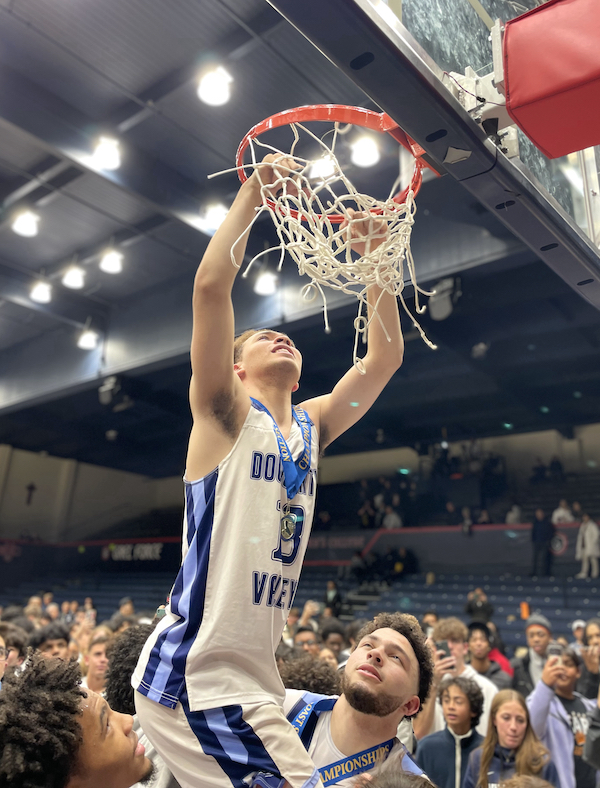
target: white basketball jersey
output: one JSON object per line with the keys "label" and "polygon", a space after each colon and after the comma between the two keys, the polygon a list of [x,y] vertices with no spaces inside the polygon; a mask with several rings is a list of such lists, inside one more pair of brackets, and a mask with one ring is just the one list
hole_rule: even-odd
{"label": "white basketball jersey", "polygon": [[[284,691],[274,657],[294,598],[313,519],[319,449],[317,430],[311,422],[311,466],[289,509],[296,518],[295,532],[282,534],[282,507],[288,503],[279,451],[271,417],[252,404],[234,447],[214,471],[196,482],[185,482],[186,498],[181,568],[172,590],[166,614],[145,645],[132,680],[133,687],[148,698],[173,709],[186,691],[192,712],[239,702],[283,701]],[[304,445],[299,425],[294,420],[287,444],[294,461],[301,456]]]}

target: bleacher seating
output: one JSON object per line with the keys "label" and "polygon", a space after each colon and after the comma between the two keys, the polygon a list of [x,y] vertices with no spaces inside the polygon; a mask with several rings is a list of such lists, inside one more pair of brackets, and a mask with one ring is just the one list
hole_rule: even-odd
{"label": "bleacher seating", "polygon": [[[477,587],[483,588],[495,609],[493,619],[510,653],[518,646],[525,644],[524,625],[519,604],[527,602],[531,612],[542,612],[554,625],[554,635],[564,634],[570,639],[570,623],[577,618],[589,619],[600,614],[600,586],[597,580],[565,578],[541,578],[477,575],[438,575],[434,584],[427,584],[425,575],[415,575],[380,592],[377,588],[356,589],[356,583],[350,580],[337,580],[340,591],[350,604],[345,620],[356,615],[371,617],[381,611],[401,611],[411,613],[419,617],[428,609],[435,609],[440,616],[456,616],[468,622],[464,609],[469,591]],[[98,613],[98,622],[108,618],[117,610],[120,597],[132,596],[137,610],[151,613],[164,602],[175,577],[171,573],[137,572],[129,573],[89,575],[67,579],[52,577],[25,582],[0,594],[0,604],[22,603],[42,589],[53,589],[56,602],[75,599],[82,603],[86,596],[92,596]],[[295,601],[300,609],[308,599],[323,602],[327,581],[336,575],[337,570],[326,567],[304,567]]]}

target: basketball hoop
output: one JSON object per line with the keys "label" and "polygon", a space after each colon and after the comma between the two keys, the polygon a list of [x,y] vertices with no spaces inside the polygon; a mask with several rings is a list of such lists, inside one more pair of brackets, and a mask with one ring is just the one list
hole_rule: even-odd
{"label": "basketball hoop", "polygon": [[[255,125],[245,136],[238,147],[235,169],[242,183],[249,179],[245,168],[253,168],[260,184],[262,204],[249,226],[233,245],[231,252],[232,263],[236,266],[234,250],[261,214],[267,210],[273,220],[279,240],[279,246],[262,251],[251,260],[243,274],[245,278],[255,261],[276,249],[280,252],[278,271],[282,266],[286,250],[295,261],[300,274],[309,276],[310,282],[301,291],[305,300],[313,300],[318,292],[323,300],[325,329],[329,333],[327,306],[323,285],[355,296],[359,302],[358,316],[355,320],[354,366],[363,374],[365,369],[358,355],[358,341],[360,334],[365,340],[368,327],[376,315],[388,340],[389,335],[377,311],[379,300],[385,291],[399,298],[407,314],[425,342],[432,348],[437,347],[430,342],[404,301],[404,260],[414,289],[416,314],[422,314],[426,307],[419,304],[419,295],[432,295],[417,285],[414,264],[410,248],[410,237],[416,209],[414,198],[421,186],[425,151],[386,114],[344,105],[312,105],[279,112]],[[357,191],[343,171],[335,154],[336,143],[353,125],[389,134],[416,159],[409,185],[399,192],[399,178],[394,182],[386,199],[380,200]],[[317,159],[302,158],[296,152],[301,135],[306,136],[313,147],[316,142],[330,166],[329,172],[316,177],[311,174]],[[289,153],[257,139],[263,133],[287,125],[291,127],[293,139]],[[277,156],[269,165],[277,176],[273,183],[263,183],[261,178],[262,158],[257,157],[256,146]],[[303,124],[321,120],[333,124],[333,135],[329,144],[319,137]],[[364,226],[366,216],[369,226],[362,254],[352,251],[357,238],[352,229]],[[367,294],[373,285],[382,291],[369,316]],[[244,154],[249,150],[252,162],[244,163]]]}
{"label": "basketball hoop", "polygon": [[[386,114],[347,105],[321,104],[323,105],[309,105],[280,112],[273,115],[254,126],[241,141],[236,154],[236,164],[240,181],[245,182],[248,177],[244,168],[244,154],[253,141],[260,135],[269,130],[287,125],[291,125],[313,121],[323,121],[339,124],[360,126],[381,133],[388,133],[415,157],[415,165],[410,183],[402,191],[391,198],[395,203],[403,204],[411,190],[415,197],[422,184],[422,170],[424,166],[434,169],[420,158],[425,154],[424,149],[413,140]],[[340,224],[348,217],[329,213],[328,218],[332,224]],[[267,203],[274,211],[277,206],[273,200],[267,197]],[[292,211],[293,218],[298,218],[298,211]],[[377,214],[382,212],[376,209],[372,212]]]}

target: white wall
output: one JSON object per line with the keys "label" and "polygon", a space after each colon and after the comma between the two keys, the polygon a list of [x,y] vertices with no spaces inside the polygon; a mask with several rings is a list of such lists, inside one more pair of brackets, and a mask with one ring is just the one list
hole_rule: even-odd
{"label": "white wall", "polygon": [[[156,508],[166,508],[183,504],[182,481],[177,478],[157,480],[140,475],[49,456],[44,453],[26,452],[0,444],[0,538],[18,538],[24,531],[52,542],[67,539],[83,539],[122,520],[142,515]],[[28,488],[32,483],[36,488],[28,501]]]}

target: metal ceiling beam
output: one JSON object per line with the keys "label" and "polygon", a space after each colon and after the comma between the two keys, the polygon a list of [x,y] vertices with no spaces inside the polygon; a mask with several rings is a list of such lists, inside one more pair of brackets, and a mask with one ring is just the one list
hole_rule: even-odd
{"label": "metal ceiling beam", "polygon": [[0,68],[0,78],[3,88],[0,94],[0,120],[18,128],[37,139],[51,153],[67,160],[83,170],[93,172],[153,206],[158,211],[198,230],[199,199],[201,192],[200,186],[156,159],[134,148],[123,141],[122,150],[123,163],[117,171],[98,171],[92,166],[91,155],[98,135],[102,130],[97,124],[70,105],[44,90],[4,64]]}
{"label": "metal ceiling beam", "polygon": [[262,43],[261,38],[285,22],[272,8],[268,7],[244,25],[246,29],[240,27],[221,41],[216,43],[209,53],[203,55],[164,76],[140,94],[137,101],[127,101],[107,119],[107,123],[117,129],[120,133],[124,133],[156,113],[156,105],[180,89],[186,84],[197,80],[202,64],[214,60],[221,62],[237,60],[247,55],[255,47]]}
{"label": "metal ceiling beam", "polygon": [[82,328],[90,318],[94,328],[104,331],[107,325],[109,314],[109,309],[96,301],[74,293],[63,288],[54,289],[52,302],[48,304],[42,304],[32,301],[30,297],[30,289],[39,278],[33,273],[30,274],[0,261],[0,294],[1,298],[33,311],[39,312],[51,317],[62,323],[78,328]]}
{"label": "metal ceiling beam", "polygon": [[600,256],[598,250],[553,198],[546,194],[520,162],[506,158],[486,137],[484,133],[442,83],[442,71],[383,3],[370,0],[302,0],[268,0],[271,4],[330,60],[358,85],[438,162],[443,163],[452,148],[465,153],[465,158],[455,163],[444,162],[447,172],[473,194],[577,292],[600,309]]}

